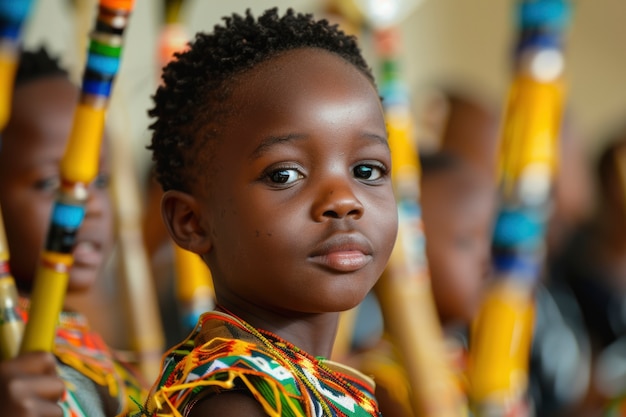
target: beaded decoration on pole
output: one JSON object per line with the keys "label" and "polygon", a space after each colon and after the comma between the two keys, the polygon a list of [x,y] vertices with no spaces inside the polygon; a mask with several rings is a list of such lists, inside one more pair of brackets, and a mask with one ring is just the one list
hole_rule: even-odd
{"label": "beaded decoration on pole", "polygon": [[23,26],[33,7],[33,0],[0,0],[0,87],[2,87],[0,91],[0,131],[3,129],[8,121],[10,110],[14,76],[17,69],[19,53],[20,42]]}
{"label": "beaded decoration on pole", "polygon": [[468,375],[472,410],[478,416],[527,416],[530,412],[527,405],[528,371],[535,312],[534,291],[539,280],[545,257],[545,232],[552,195],[552,183],[557,164],[556,155],[562,117],[564,94],[563,68],[564,64],[562,48],[564,31],[569,22],[571,5],[568,0],[523,0],[517,6],[518,37],[514,52],[514,77],[510,86],[501,135],[499,168],[500,202],[492,237],[492,249],[495,280],[485,299],[472,329]]}
{"label": "beaded decoration on pole", "polygon": [[420,168],[417,149],[413,134],[414,122],[412,118],[408,88],[404,83],[401,72],[401,33],[397,24],[375,28],[376,50],[382,67],[380,84],[392,158],[392,178],[398,206],[398,237],[386,272],[377,285],[385,322],[401,354],[412,390],[411,405],[416,416],[449,417],[466,415],[465,399],[453,374],[446,352],[443,331],[439,321],[433,296],[425,249],[426,242],[422,222],[420,202]]}
{"label": "beaded decoration on pole", "polygon": [[77,233],[83,221],[88,194],[88,187],[96,176],[105,120],[105,115],[114,79],[119,69],[123,45],[123,35],[134,4],[134,0],[100,0],[95,27],[91,35],[85,71],[83,75],[81,92],[74,116],[74,120],[68,143],[61,162],[61,186],[52,210],[49,229],[35,278],[31,301],[31,311],[21,347],[21,351],[50,351],[53,345],[56,322],[63,305],[70,269],[73,263],[72,251]]}

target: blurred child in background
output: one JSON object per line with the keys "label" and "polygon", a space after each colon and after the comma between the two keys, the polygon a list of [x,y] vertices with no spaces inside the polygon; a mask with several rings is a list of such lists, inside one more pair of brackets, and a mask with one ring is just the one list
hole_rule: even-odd
{"label": "blurred child in background", "polygon": [[[426,254],[434,300],[443,330],[450,362],[461,386],[465,384],[464,374],[468,344],[468,328],[480,305],[490,277],[490,246],[491,226],[496,202],[494,184],[486,174],[453,153],[437,152],[421,155],[421,204],[426,242]],[[410,405],[411,392],[402,362],[392,340],[386,335],[379,339],[375,339],[377,327],[372,326],[372,338],[363,340],[350,360],[362,371],[375,377],[381,412],[387,417],[406,417],[415,415]],[[360,314],[371,321],[375,315],[371,312]],[[377,305],[369,304],[362,307],[374,309]]]}
{"label": "blurred child in background", "polygon": [[490,260],[491,226],[495,208],[495,189],[492,182],[482,173],[457,156],[443,152],[421,156],[422,172],[422,193],[421,200],[426,242],[426,251],[434,296],[442,325],[446,329],[452,329],[457,326],[466,327],[478,311],[490,274],[491,265]]}
{"label": "blurred child in background", "polygon": [[[30,292],[49,223],[51,210],[60,182],[60,161],[64,153],[72,122],[79,91],[69,80],[65,70],[42,48],[34,52],[22,51],[16,77],[10,119],[1,137],[0,162],[0,200],[10,253],[10,268],[18,287],[21,304],[27,315]],[[0,362],[0,401],[5,416],[63,416],[113,417],[135,409],[135,401],[140,401],[142,394],[140,379],[131,368],[118,361],[99,334],[91,329],[85,317],[77,311],[63,311],[61,315],[52,353],[37,352],[21,354],[16,358]],[[106,149],[102,151],[98,176],[90,186],[85,218],[77,237],[77,243],[73,251],[74,263],[69,276],[67,294],[85,294],[99,280],[113,244],[113,219],[109,191],[109,165]]]}

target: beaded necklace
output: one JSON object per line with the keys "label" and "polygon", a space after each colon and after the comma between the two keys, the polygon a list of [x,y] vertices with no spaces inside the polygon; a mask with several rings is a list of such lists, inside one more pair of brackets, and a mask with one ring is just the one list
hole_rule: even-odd
{"label": "beaded necklace", "polygon": [[328,359],[321,357],[315,357],[273,333],[262,329],[257,329],[222,306],[216,306],[216,310],[221,311],[235,318],[247,331],[253,335],[277,358],[282,358],[286,366],[306,387],[309,394],[314,396],[317,402],[321,406],[325,416],[346,416],[313,382],[311,377],[304,370],[317,371],[321,381],[333,381],[331,389],[336,390],[339,395],[349,396],[361,407],[373,415],[380,415],[377,404],[373,396],[369,397],[360,389],[356,387],[358,381],[356,377],[352,382],[348,381],[348,376],[333,370],[326,365]]}

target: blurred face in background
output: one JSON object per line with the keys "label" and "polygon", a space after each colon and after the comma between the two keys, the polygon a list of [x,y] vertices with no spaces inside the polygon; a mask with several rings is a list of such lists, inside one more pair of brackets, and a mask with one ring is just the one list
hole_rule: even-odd
{"label": "blurred face in background", "polygon": [[[0,202],[10,253],[10,268],[20,290],[26,293],[30,291],[50,221],[50,214],[60,182],[60,162],[64,153],[72,123],[79,90],[63,76],[50,76],[31,80],[16,87],[13,97],[11,117],[2,136],[2,147],[0,151]],[[113,234],[113,224],[111,204],[108,191],[109,164],[105,153],[101,158],[99,174],[90,187],[85,217],[73,251],[74,261],[68,285],[68,292],[81,292],[90,288],[98,277],[112,246]]]}
{"label": "blurred face in background", "polygon": [[443,325],[457,323],[468,324],[477,312],[481,302],[490,273],[491,222],[493,218],[495,205],[495,195],[490,181],[470,168],[463,165],[447,168],[422,176],[422,196],[421,200],[426,241],[426,254],[428,260],[434,297]]}

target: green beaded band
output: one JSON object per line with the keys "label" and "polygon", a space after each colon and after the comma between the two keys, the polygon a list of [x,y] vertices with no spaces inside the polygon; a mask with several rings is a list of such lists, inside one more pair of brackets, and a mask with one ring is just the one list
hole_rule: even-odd
{"label": "green beaded band", "polygon": [[95,54],[118,58],[121,56],[122,49],[123,49],[121,45],[117,46],[113,46],[102,43],[95,40],[91,40],[89,48],[89,51]]}

